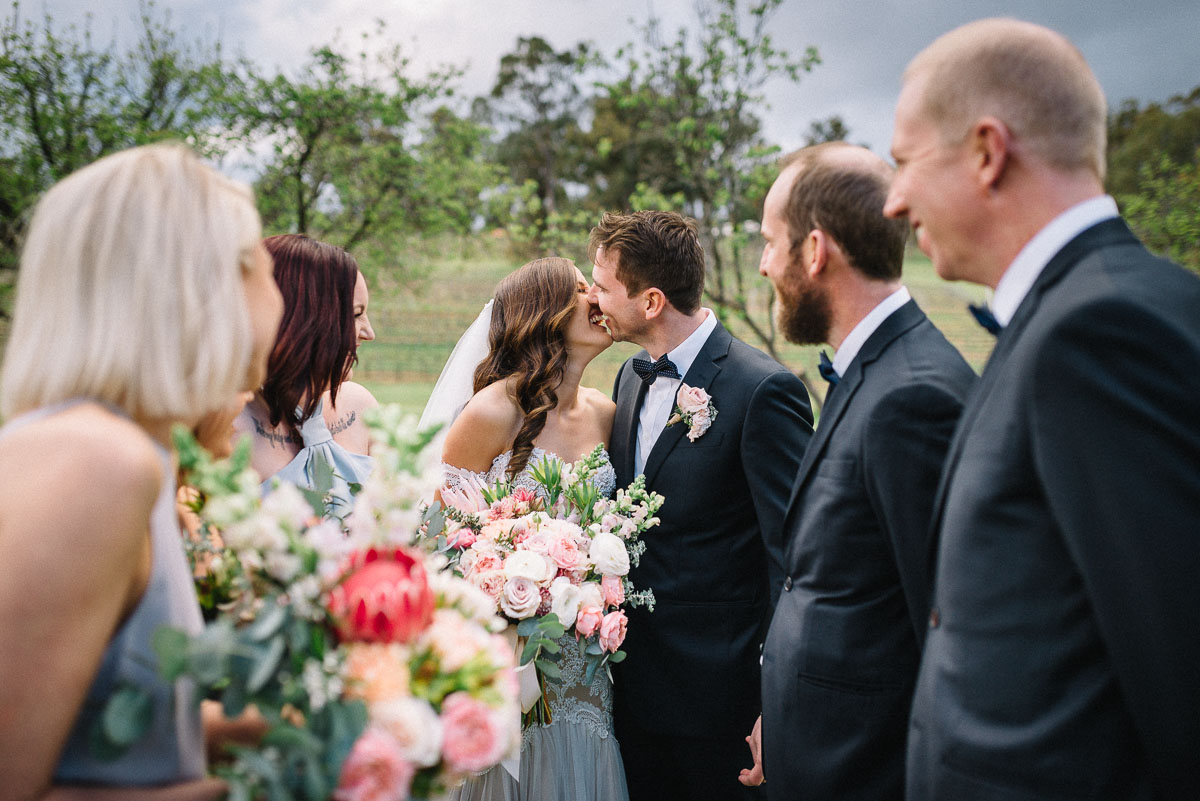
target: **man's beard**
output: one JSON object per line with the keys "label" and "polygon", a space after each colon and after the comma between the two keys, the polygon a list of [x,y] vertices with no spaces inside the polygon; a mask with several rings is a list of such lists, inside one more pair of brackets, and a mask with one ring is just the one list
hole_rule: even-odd
{"label": "man's beard", "polygon": [[797,344],[819,344],[827,342],[831,325],[832,311],[828,293],[811,280],[797,277],[792,279],[788,286],[776,288],[776,322],[787,340]]}

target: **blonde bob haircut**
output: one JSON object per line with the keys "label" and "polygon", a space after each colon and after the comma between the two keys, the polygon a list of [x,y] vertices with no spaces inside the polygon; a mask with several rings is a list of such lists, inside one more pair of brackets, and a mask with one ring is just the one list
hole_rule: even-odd
{"label": "blonde bob haircut", "polygon": [[5,418],[70,399],[85,398],[107,403],[138,419],[192,420],[221,405],[245,385],[254,338],[242,282],[261,236],[261,225],[249,188],[219,175],[181,145],[159,145],[131,149],[104,158],[58,182],[38,203],[29,226],[21,258],[16,299],[0,386],[0,411]]}
{"label": "blonde bob haircut", "polygon": [[1080,51],[1062,35],[1042,26],[1010,18],[991,18],[969,23],[944,34],[916,56],[905,71],[904,81],[925,80],[920,102],[946,144],[960,143],[978,119],[989,114],[1000,119],[1012,132],[1018,143],[1052,167],[1069,172],[1085,169],[1103,181],[1106,166],[1107,106],[1103,91]]}

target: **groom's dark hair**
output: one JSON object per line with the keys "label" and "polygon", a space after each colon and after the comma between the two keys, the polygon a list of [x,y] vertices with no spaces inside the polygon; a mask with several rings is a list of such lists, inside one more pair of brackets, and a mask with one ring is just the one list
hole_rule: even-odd
{"label": "groom's dark hair", "polygon": [[589,239],[589,259],[593,261],[599,248],[617,255],[616,276],[631,296],[652,286],[661,290],[673,307],[683,314],[692,314],[699,308],[705,277],[704,251],[699,242],[696,222],[677,213],[664,211],[638,211],[629,214],[605,213],[598,226],[592,229]]}

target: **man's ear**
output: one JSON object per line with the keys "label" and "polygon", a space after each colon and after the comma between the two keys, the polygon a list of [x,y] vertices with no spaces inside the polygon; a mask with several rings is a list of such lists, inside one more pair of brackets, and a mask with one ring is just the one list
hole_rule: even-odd
{"label": "man's ear", "polygon": [[819,229],[814,228],[809,233],[802,249],[802,266],[810,279],[817,277],[825,270],[828,262],[831,247],[836,247],[836,243],[824,232]]}
{"label": "man's ear", "polygon": [[668,303],[666,296],[661,290],[655,287],[650,287],[642,292],[641,302],[641,307],[646,320],[652,320],[662,314]]}
{"label": "man's ear", "polygon": [[972,128],[969,137],[968,146],[970,150],[977,183],[981,188],[989,191],[998,187],[1003,178],[1013,151],[1013,139],[1008,127],[998,118],[986,116],[979,119]]}

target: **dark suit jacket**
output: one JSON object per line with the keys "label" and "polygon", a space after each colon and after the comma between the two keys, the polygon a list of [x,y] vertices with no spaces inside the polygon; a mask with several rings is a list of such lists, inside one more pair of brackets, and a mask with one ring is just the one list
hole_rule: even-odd
{"label": "dark suit jacket", "polygon": [[928,616],[933,550],[929,527],[938,480],[952,435],[976,375],[912,300],[885,319],[866,341],[832,394],[800,467],[786,521],[788,577],[775,611],[764,653],[762,694],[766,787],[770,798],[838,801],[896,799],[903,797],[905,744],[911,697]]}
{"label": "dark suit jacket", "polygon": [[[625,649],[629,657],[614,670],[617,728],[627,722],[651,733],[731,739],[731,748],[741,747],[758,713],[760,648],[772,597],[782,580],[782,523],[789,489],[811,432],[812,415],[807,393],[799,379],[773,359],[734,338],[719,322],[682,381],[708,390],[718,413],[709,431],[691,443],[681,423],[665,429],[648,455],[645,471],[648,488],[665,496],[659,526],[646,533],[646,552],[629,576],[637,588],[653,588],[657,601],[654,613],[631,609]],[[620,488],[633,481],[635,436],[645,386],[627,362],[618,374],[615,392],[618,405],[610,448]]]}
{"label": "dark suit jacket", "polygon": [[915,696],[909,743],[909,799],[1200,799],[1200,319],[1200,279],[1147,253],[1121,220],[1109,220],[1081,233],[1051,260],[1001,335],[951,446],[934,516],[941,539],[931,623]]}

